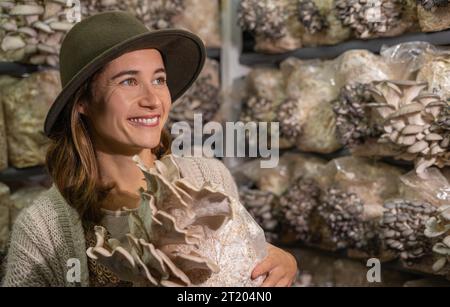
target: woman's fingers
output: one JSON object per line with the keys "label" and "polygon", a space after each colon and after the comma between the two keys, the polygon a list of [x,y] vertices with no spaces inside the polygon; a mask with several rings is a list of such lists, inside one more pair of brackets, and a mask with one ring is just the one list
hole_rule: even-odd
{"label": "woman's fingers", "polygon": [[284,271],[280,268],[276,268],[272,270],[266,278],[261,286],[262,287],[273,287],[285,277],[285,275]]}
{"label": "woman's fingers", "polygon": [[251,274],[252,279],[254,279],[271,271],[274,267],[273,260],[272,262],[271,258],[267,257],[267,258],[257,265],[252,272],[252,276]]}
{"label": "woman's fingers", "polygon": [[274,286],[279,287],[290,287],[290,286],[292,283],[290,278],[285,277],[283,278]]}

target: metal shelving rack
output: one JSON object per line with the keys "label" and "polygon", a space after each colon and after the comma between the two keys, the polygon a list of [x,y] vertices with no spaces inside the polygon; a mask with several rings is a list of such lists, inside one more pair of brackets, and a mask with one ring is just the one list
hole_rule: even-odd
{"label": "metal shelving rack", "polygon": [[[436,46],[450,46],[450,29],[438,32],[428,33],[407,33],[399,36],[378,38],[366,40],[354,39],[334,45],[302,48],[279,54],[262,53],[253,51],[254,42],[250,35],[242,31],[237,25],[237,7],[240,0],[223,0],[227,5],[223,5],[223,14],[227,16],[223,21],[223,33],[224,47],[227,51],[222,66],[222,72],[225,94],[230,93],[234,80],[242,78],[253,68],[258,66],[269,67],[277,67],[284,60],[290,57],[295,57],[303,60],[314,59],[331,59],[337,57],[346,51],[354,49],[365,49],[378,54],[383,47],[389,47],[402,43],[418,41],[427,42]],[[307,244],[303,245],[297,241],[293,241],[288,238],[275,243],[284,248],[289,249],[295,254],[302,248],[311,249],[358,262],[358,258],[339,252],[327,251],[321,247]],[[386,266],[398,272],[413,273],[418,276],[439,278],[423,267],[406,267],[398,261],[387,262]],[[413,166],[409,163],[405,163],[386,158],[381,160],[409,171]],[[328,155],[318,155],[327,160],[348,154],[349,150],[343,149]],[[240,163],[231,159],[227,164],[232,170]],[[294,148],[288,151],[296,151]]]}
{"label": "metal shelving rack", "polygon": [[47,174],[45,167],[46,166],[35,166],[33,167],[23,168],[21,169],[10,167],[0,172],[0,182],[7,183],[12,182],[25,181],[30,179],[36,177],[46,176]]}
{"label": "metal shelving rack", "polygon": [[354,49],[365,49],[375,53],[379,53],[381,48],[385,46],[389,47],[401,43],[419,41],[427,42],[431,44],[441,46],[450,45],[450,29],[448,30],[431,33],[408,33],[403,35],[391,37],[378,38],[367,40],[352,40],[329,46],[307,47],[279,54],[270,54],[254,52],[246,52],[242,53],[239,59],[240,64],[249,66],[264,65],[269,65],[274,66],[278,64],[289,57],[296,57],[300,59],[320,59],[318,58],[328,59],[337,57],[346,51]]}

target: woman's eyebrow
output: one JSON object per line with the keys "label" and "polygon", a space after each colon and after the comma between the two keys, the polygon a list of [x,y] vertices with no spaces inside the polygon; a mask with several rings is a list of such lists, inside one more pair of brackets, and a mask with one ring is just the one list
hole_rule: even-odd
{"label": "woman's eyebrow", "polygon": [[116,79],[124,75],[135,75],[139,73],[139,71],[135,70],[128,70],[126,71],[122,71],[113,76],[111,79],[112,80]]}
{"label": "woman's eyebrow", "polygon": [[162,72],[160,73],[166,73],[165,69],[163,68],[159,68],[153,72],[155,73],[154,74]]}
{"label": "woman's eyebrow", "polygon": [[[124,75],[136,75],[140,72],[136,70],[125,70],[127,71],[122,71],[113,76],[111,79],[112,80],[116,79]],[[154,71],[154,74],[159,73],[165,73],[165,69],[163,68],[159,68]]]}

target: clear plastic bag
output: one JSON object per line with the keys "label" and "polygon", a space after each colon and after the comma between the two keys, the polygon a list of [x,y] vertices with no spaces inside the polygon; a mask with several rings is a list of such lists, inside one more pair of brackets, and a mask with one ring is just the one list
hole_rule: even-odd
{"label": "clear plastic bag", "polygon": [[397,72],[396,79],[415,79],[418,81],[427,81],[429,85],[429,91],[446,99],[450,98],[450,49],[445,47],[437,47],[426,42],[419,42],[408,42],[389,47],[384,46],[381,50],[380,54],[389,65]]}
{"label": "clear plastic bag", "polygon": [[423,174],[423,178],[418,176],[414,170],[400,177],[400,190],[403,198],[427,202],[437,207],[448,204],[450,204],[450,184],[446,177],[442,173],[437,167],[430,167]]}
{"label": "clear plastic bag", "polygon": [[357,82],[362,83],[369,83],[373,81],[391,79],[395,79],[396,77],[395,71],[391,67],[382,57],[374,54],[367,50],[349,50],[344,53],[333,61],[337,72],[336,81],[335,81],[339,88],[345,85]]}
{"label": "clear plastic bag", "polygon": [[336,83],[336,73],[333,61],[322,61],[318,60],[304,61],[293,58],[289,58],[283,62],[280,66],[286,81],[286,93],[289,98],[296,101],[297,106],[298,118],[301,128],[301,132],[298,136],[295,141],[297,148],[305,152],[330,153],[337,150],[342,146],[337,140],[334,123],[335,117],[330,101],[334,100],[337,96],[339,91],[339,87]]}
{"label": "clear plastic bag", "polygon": [[436,48],[432,45],[426,42],[408,42],[388,47],[386,46],[381,47],[380,54],[384,60],[397,71],[396,79],[405,80],[410,79],[412,75],[420,69],[426,61],[426,59],[430,54],[434,54],[436,52]]}
{"label": "clear plastic bag", "polygon": [[220,25],[220,13],[219,2],[215,1],[191,0],[183,0],[185,9],[182,14],[176,15],[174,22],[176,28],[181,28],[197,34],[204,42],[207,47],[212,48],[220,48],[221,44]]}
{"label": "clear plastic bag", "polygon": [[291,152],[287,152],[280,157],[277,167],[271,168],[261,168],[259,159],[247,162],[233,169],[232,172],[239,186],[248,186],[254,183],[258,189],[280,195],[288,188],[289,184],[299,177],[311,179],[315,179],[322,175],[322,171],[326,164],[326,161],[322,159],[312,155],[301,153]]}
{"label": "clear plastic bag", "polygon": [[398,177],[402,174],[402,170],[394,166],[364,158],[360,158],[349,156],[332,160],[326,166],[319,182],[323,190],[331,187],[335,187],[347,192],[354,193],[364,202],[364,219],[370,220],[381,217],[383,209],[383,204],[386,199],[392,198],[398,195],[399,182]]}

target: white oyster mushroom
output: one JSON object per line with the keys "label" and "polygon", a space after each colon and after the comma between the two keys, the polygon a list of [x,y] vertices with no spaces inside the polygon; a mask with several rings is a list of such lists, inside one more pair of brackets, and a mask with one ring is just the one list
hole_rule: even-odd
{"label": "white oyster mushroom", "polygon": [[265,255],[265,241],[263,231],[249,215],[237,200],[225,194],[222,188],[206,181],[201,187],[192,186],[191,182],[181,176],[180,170],[171,154],[156,161],[154,167],[149,169],[135,155],[134,160],[143,172],[147,183],[147,189],[141,189],[141,204],[138,211],[131,211],[129,217],[130,232],[127,236],[131,248],[120,246],[119,241],[113,238],[106,241],[106,230],[100,226],[95,227],[97,244],[87,250],[87,255],[105,265],[121,279],[131,281],[141,285],[170,286],[258,286],[262,279],[252,281],[250,277],[252,269]]}

